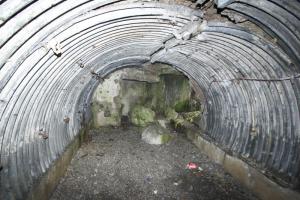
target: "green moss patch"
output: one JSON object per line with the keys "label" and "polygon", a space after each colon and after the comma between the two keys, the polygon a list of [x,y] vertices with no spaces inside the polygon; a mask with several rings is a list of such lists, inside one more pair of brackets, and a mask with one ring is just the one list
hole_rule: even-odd
{"label": "green moss patch", "polygon": [[192,123],[198,118],[200,117],[201,113],[201,111],[194,111],[192,112],[188,112],[183,114],[184,119]]}
{"label": "green moss patch", "polygon": [[130,114],[130,117],[131,123],[137,126],[141,126],[143,127],[149,124],[150,123],[154,122],[155,112],[149,108],[143,107],[145,106],[137,105],[132,110]]}
{"label": "green moss patch", "polygon": [[174,137],[172,135],[168,134],[164,134],[162,135],[161,136],[161,143],[163,144],[167,143],[173,139]]}
{"label": "green moss patch", "polygon": [[174,120],[178,117],[178,113],[173,109],[169,107],[165,110],[165,115],[168,120]]}
{"label": "green moss patch", "polygon": [[189,100],[183,100],[185,101],[180,101],[175,104],[174,107],[175,111],[178,112],[185,112],[189,110]]}

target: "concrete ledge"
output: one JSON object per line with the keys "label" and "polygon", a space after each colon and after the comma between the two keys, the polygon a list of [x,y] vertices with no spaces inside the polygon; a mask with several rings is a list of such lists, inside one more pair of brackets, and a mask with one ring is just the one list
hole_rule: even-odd
{"label": "concrete ledge", "polygon": [[252,191],[257,194],[257,196],[264,200],[299,200],[300,198],[300,193],[297,192],[290,189],[281,187],[281,186],[269,179],[261,172],[240,159],[239,159],[228,154],[214,144],[210,142],[205,139],[199,134],[194,131],[187,131],[186,133],[188,138],[204,153],[210,157],[210,159],[220,164],[236,179],[242,184],[249,188]]}
{"label": "concrete ledge", "polygon": [[64,175],[73,157],[81,145],[85,138],[86,134],[86,130],[82,130],[78,135],[68,146],[62,154],[53,164],[47,171],[32,187],[26,199],[29,200],[47,200],[51,197],[52,193],[58,184],[60,180]]}

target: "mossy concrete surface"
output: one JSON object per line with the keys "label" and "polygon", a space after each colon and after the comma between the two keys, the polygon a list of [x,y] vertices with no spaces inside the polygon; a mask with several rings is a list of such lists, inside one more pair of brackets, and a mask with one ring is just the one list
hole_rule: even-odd
{"label": "mossy concrete surface", "polygon": [[189,104],[191,97],[191,92],[192,90],[188,78],[183,75],[184,74],[179,75],[175,70],[175,72],[169,71],[170,74],[160,74],[160,82],[152,84],[149,84],[147,88],[148,92],[148,102],[145,103],[151,107],[151,108],[162,114],[168,107],[175,108],[176,112],[181,112],[185,111],[189,109]]}
{"label": "mossy concrete surface", "polygon": [[[169,120],[173,120],[177,124],[181,124],[185,120],[183,116],[178,114],[191,111],[195,111],[196,106],[199,101],[193,98],[192,97],[192,89],[188,78],[181,73],[177,71],[170,66],[162,64],[150,64],[140,68],[128,68],[117,71],[105,78],[104,82],[97,87],[93,96],[93,100],[91,105],[93,118],[92,119],[94,128],[98,128],[104,126],[120,126],[121,122],[122,116],[129,116],[133,125],[144,126],[155,120],[155,116],[166,116]],[[194,121],[190,115],[188,121]]]}
{"label": "mossy concrete surface", "polygon": [[143,105],[146,100],[147,96],[147,87],[148,83],[143,81],[130,81],[122,80],[120,81],[121,85],[121,95],[120,93],[122,107],[121,114],[124,116],[128,116],[130,112],[136,104],[137,105]]}
{"label": "mossy concrete surface", "polygon": [[165,113],[164,113],[167,119],[170,120],[176,120],[178,118],[178,114],[175,110],[170,107],[169,107],[165,109]]}
{"label": "mossy concrete surface", "polygon": [[137,105],[132,110],[130,114],[130,119],[133,125],[144,127],[150,123],[154,122],[155,114],[155,112],[149,108],[143,107],[145,106]]}
{"label": "mossy concrete surface", "polygon": [[162,75],[162,77],[165,87],[165,100],[166,106],[174,107],[176,112],[183,112],[188,110],[191,97],[191,87],[189,83],[189,79],[183,75],[165,74],[167,75]]}
{"label": "mossy concrete surface", "polygon": [[201,115],[202,114],[201,111],[197,110],[199,111],[195,111],[183,113],[183,117],[188,121],[191,123],[195,122],[196,119],[200,119],[199,118]]}

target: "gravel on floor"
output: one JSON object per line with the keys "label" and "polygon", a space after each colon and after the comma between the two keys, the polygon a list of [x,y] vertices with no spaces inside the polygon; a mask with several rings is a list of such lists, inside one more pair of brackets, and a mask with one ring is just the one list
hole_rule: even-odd
{"label": "gravel on floor", "polygon": [[[175,139],[168,143],[160,146],[152,145],[146,143],[141,140],[141,135],[142,129],[131,127],[125,131],[121,128],[103,128],[99,130],[93,130],[89,132],[90,141],[83,144],[71,162],[65,175],[60,182],[53,194],[50,200],[79,199],[104,199],[111,200],[132,199],[136,200],[141,199],[169,199],[192,200],[197,199],[202,200],[217,200],[226,199],[235,200],[258,199],[252,193],[243,187],[237,182],[219,165],[211,161],[203,154],[182,134],[176,134]],[[196,162],[204,171],[194,173],[185,167],[190,162]]]}

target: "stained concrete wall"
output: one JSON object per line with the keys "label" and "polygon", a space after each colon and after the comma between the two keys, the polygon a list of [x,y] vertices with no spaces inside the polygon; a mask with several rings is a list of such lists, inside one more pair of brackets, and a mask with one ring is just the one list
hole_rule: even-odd
{"label": "stained concrete wall", "polygon": [[96,89],[93,96],[91,106],[93,117],[93,124],[95,128],[103,126],[120,126],[122,116],[129,116],[132,109],[138,104],[153,110],[159,115],[164,115],[166,108],[172,108],[179,112],[186,111],[188,108],[191,98],[192,88],[187,77],[181,73],[175,70],[171,66],[160,64],[151,65],[146,65],[138,69],[134,68],[128,68],[116,71],[108,76],[104,80]]}
{"label": "stained concrete wall", "polygon": [[110,75],[110,77],[106,79],[105,80],[102,84],[98,86],[94,93],[92,100],[92,105],[93,123],[94,127],[106,126],[109,125],[116,126],[120,125],[121,119],[120,112],[121,108],[120,95],[121,91],[121,87],[120,82],[122,73],[123,72],[119,71]]}

